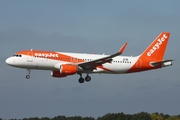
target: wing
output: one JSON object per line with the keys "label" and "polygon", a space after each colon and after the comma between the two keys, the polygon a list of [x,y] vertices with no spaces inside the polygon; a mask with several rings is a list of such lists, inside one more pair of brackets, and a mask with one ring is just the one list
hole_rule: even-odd
{"label": "wing", "polygon": [[125,43],[117,53],[111,55],[101,58],[86,62],[79,63],[78,66],[82,67],[83,68],[90,68],[94,69],[99,65],[101,65],[105,63],[111,63],[112,59],[113,58],[117,56],[122,54],[124,51],[128,43]]}

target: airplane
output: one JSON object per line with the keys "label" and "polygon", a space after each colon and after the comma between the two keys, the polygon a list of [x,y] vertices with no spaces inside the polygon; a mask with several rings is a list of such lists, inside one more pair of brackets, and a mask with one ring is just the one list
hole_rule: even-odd
{"label": "airplane", "polygon": [[[51,72],[51,76],[57,78],[61,78],[76,74],[80,75],[79,82],[80,83],[84,83],[84,81],[89,82],[92,78],[88,75],[93,73],[116,74],[122,74],[138,72],[156,69],[164,67],[171,66],[173,60],[163,60],[164,55],[168,41],[170,36],[170,32],[163,32],[159,34],[159,35],[146,49],[143,53],[139,55],[134,57],[130,56],[120,56],[124,51],[127,45],[127,43],[124,44],[119,50],[119,51],[111,55],[90,54],[80,53],[58,52],[52,51],[32,50],[34,49],[29,50],[25,50],[17,52],[12,56],[6,59],[6,63],[11,66],[19,68],[27,69],[28,73],[29,74],[25,76],[29,80],[30,76],[31,69],[40,70],[50,70]],[[86,74],[85,80],[82,76],[82,74]]]}

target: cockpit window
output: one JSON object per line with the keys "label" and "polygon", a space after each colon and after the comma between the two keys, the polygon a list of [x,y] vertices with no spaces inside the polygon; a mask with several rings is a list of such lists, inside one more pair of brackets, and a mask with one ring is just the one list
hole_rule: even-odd
{"label": "cockpit window", "polygon": [[22,57],[22,55],[20,54],[17,54],[13,55],[13,57]]}

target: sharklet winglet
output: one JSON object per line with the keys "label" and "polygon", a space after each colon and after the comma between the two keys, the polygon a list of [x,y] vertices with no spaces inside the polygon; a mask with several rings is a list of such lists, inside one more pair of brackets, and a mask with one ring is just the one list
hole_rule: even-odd
{"label": "sharklet winglet", "polygon": [[121,48],[118,52],[121,54],[123,53],[128,43],[126,42]]}

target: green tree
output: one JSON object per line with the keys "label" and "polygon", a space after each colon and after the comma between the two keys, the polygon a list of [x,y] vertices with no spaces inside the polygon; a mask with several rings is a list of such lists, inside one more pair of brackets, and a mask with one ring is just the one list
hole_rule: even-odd
{"label": "green tree", "polygon": [[99,116],[97,120],[131,120],[131,115],[125,115],[125,114],[121,112],[122,113],[109,113],[101,117],[100,118]]}
{"label": "green tree", "polygon": [[113,115],[114,114],[108,113],[103,116],[101,117],[98,117],[98,120],[110,120],[115,119]]}
{"label": "green tree", "polygon": [[43,117],[39,120],[49,120],[51,119],[47,117]]}
{"label": "green tree", "polygon": [[82,118],[82,120],[95,120],[95,118],[91,117],[86,117]]}
{"label": "green tree", "polygon": [[27,118],[23,119],[23,120],[27,119],[25,120],[41,120],[37,117],[32,118],[34,117],[30,118]]}
{"label": "green tree", "polygon": [[151,119],[154,120],[163,120],[163,117],[157,114],[154,113],[150,115]]}
{"label": "green tree", "polygon": [[135,114],[133,115],[131,120],[151,120],[150,114],[145,112],[140,112],[142,113]]}
{"label": "green tree", "polygon": [[164,117],[163,118],[163,120],[167,119],[167,118],[171,116],[167,114],[160,113],[160,116]]}
{"label": "green tree", "polygon": [[65,120],[82,120],[82,117],[80,116],[75,116],[73,117],[67,117],[67,119]]}
{"label": "green tree", "polygon": [[24,118],[21,120],[28,120],[28,118]]}
{"label": "green tree", "polygon": [[51,119],[52,120],[66,120],[66,116],[58,116]]}
{"label": "green tree", "polygon": [[180,115],[177,115],[178,118],[180,118]]}
{"label": "green tree", "polygon": [[164,120],[180,120],[180,118],[179,118],[176,116],[171,116],[166,119]]}

